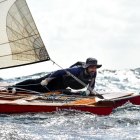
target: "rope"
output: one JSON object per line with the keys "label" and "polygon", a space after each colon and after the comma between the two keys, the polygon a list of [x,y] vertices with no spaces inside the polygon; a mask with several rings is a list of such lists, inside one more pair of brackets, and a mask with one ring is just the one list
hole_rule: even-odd
{"label": "rope", "polygon": [[[19,89],[20,89],[22,88],[18,88],[16,87],[20,87],[33,86],[40,85],[40,83],[36,84],[32,84],[22,85],[18,85],[6,86],[0,86],[0,87],[4,87],[11,88],[9,87],[13,88],[12,87]],[[35,92],[36,94],[36,91],[29,90],[23,89],[23,90],[31,92]],[[42,86],[45,88],[49,91],[52,91],[50,90],[49,89],[47,86]],[[37,93],[38,93],[38,92],[37,91]]]}
{"label": "rope", "polygon": [[50,89],[46,86],[44,86],[48,91],[52,91],[50,90],[48,90]]}
{"label": "rope", "polygon": [[[42,96],[42,95],[45,96],[43,93],[40,92],[34,91],[33,90],[27,90],[28,89],[18,88],[18,87],[16,87],[16,85],[13,85],[13,86],[0,86],[0,87],[5,87],[5,88],[16,88],[16,89],[20,89],[21,91],[20,92],[23,92],[24,91],[24,94],[25,92],[28,92],[28,93],[35,93]],[[55,95],[55,96],[66,96],[69,97],[73,95],[67,95],[67,94],[63,93],[63,91],[61,92],[61,94],[58,95]],[[24,87],[24,86],[30,86],[30,85],[39,85],[39,84],[17,85],[17,86],[23,86]],[[73,94],[75,97],[81,97],[82,95],[75,95]],[[59,91],[60,89],[57,90],[54,90],[50,92],[55,92],[55,91]],[[12,91],[12,90],[9,90],[9,91]],[[47,89],[50,90],[46,87]],[[63,90],[62,88],[61,90]],[[19,92],[19,91],[18,92]]]}
{"label": "rope", "polygon": [[[40,85],[40,83],[36,84],[32,84],[22,85],[13,85],[16,87],[22,86],[20,87],[27,86],[31,86]],[[52,91],[46,86],[42,86],[45,88],[49,91]]]}

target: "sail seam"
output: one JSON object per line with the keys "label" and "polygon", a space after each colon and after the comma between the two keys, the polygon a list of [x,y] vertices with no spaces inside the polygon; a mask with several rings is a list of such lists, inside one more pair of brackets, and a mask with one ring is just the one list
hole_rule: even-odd
{"label": "sail seam", "polygon": [[7,44],[10,43],[15,42],[19,40],[25,39],[36,35],[38,35],[40,34],[37,34],[33,35],[19,39],[17,40],[11,41],[4,43],[0,44],[1,45]]}
{"label": "sail seam", "polygon": [[[18,22],[10,13],[11,12],[8,12],[10,16],[14,19],[15,24],[18,26],[15,21],[16,21],[20,24],[19,25],[20,25],[22,26],[24,30],[26,30],[26,31],[29,37],[29,35],[31,35],[26,28],[25,24],[24,27],[21,25],[20,22]],[[41,47],[35,43],[31,40],[27,40],[27,41],[30,47],[31,46],[33,49],[34,47],[30,45],[29,41],[30,42],[31,42],[35,44],[39,47]],[[24,35],[19,33],[12,29],[8,26],[7,25],[8,28],[15,32],[23,37],[24,37]],[[18,4],[15,4],[20,11],[21,11],[19,8],[17,5]],[[22,11],[21,14],[23,15],[24,19],[25,17],[22,13]],[[22,9],[25,5],[21,7]],[[19,29],[21,32],[20,28]],[[14,34],[17,36],[15,33]],[[38,57],[37,54],[36,56]],[[26,19],[26,21],[27,21],[27,20]],[[24,23],[23,22],[23,24],[24,24]],[[29,26],[29,23],[28,24]],[[33,29],[32,28],[32,30],[33,30]],[[34,33],[35,35],[35,32]],[[39,35],[39,34],[38,33],[38,35]],[[34,37],[34,39],[35,39],[35,38]],[[40,43],[39,42],[39,44],[40,44]]]}
{"label": "sail seam", "polygon": [[[18,38],[17,34],[20,35],[19,33],[14,30],[12,28],[9,27],[6,27],[9,28],[13,33]],[[20,44],[23,43],[22,45],[24,45],[24,42],[22,40],[20,40],[21,41],[21,43],[19,43]],[[30,46],[30,45],[27,45],[27,46]],[[25,50],[21,48],[22,50]],[[12,42],[9,42],[12,43]],[[21,35],[23,37],[23,36]],[[17,33],[17,34],[16,33]],[[10,41],[10,40],[9,40]],[[16,43],[17,43],[17,42]],[[29,43],[28,43],[29,44]]]}
{"label": "sail seam", "polygon": [[40,47],[42,48],[38,48],[34,49],[21,52],[17,53],[10,54],[1,56],[0,57],[4,57],[7,56],[20,54],[26,52],[39,49],[43,48],[45,47]]}
{"label": "sail seam", "polygon": [[[22,8],[26,6],[28,9],[29,10],[29,9],[26,3],[26,5],[24,5],[23,7],[20,8],[18,6],[17,3],[14,4],[16,5],[20,12],[19,12],[19,14],[22,14],[22,15],[25,18],[26,21],[34,33],[35,35],[35,33],[29,22],[28,21],[26,17],[27,15],[31,13],[28,13],[28,14],[24,15],[21,10]],[[24,24],[24,28],[26,29],[26,27],[27,25],[25,26],[24,21],[23,24]],[[32,20],[33,20],[32,16],[31,16]],[[38,43],[41,45],[43,44],[40,44],[39,42]],[[29,32],[27,31],[30,34]],[[30,12],[30,11],[29,11]]]}
{"label": "sail seam", "polygon": [[[37,30],[37,27],[33,17],[32,14],[31,15],[32,19]],[[45,46],[42,39],[40,34],[39,31],[37,31],[42,42],[44,46]],[[30,10],[27,3],[26,0],[25,1],[25,2],[27,6],[30,13],[32,12]],[[48,52],[47,53],[49,56]]]}
{"label": "sail seam", "polygon": [[[8,12],[10,16],[14,19],[14,23],[18,26],[16,22],[15,22],[16,20],[19,24],[20,25],[24,28],[23,29],[27,31],[28,36],[29,36],[28,32],[25,27],[22,26],[10,13],[11,12]],[[17,32],[8,26],[7,26],[10,30],[15,32],[23,37],[25,36],[22,34],[22,31],[21,34]],[[21,32],[20,28],[19,29]],[[14,34],[15,34],[15,33],[14,32]],[[29,42],[28,43],[29,45]]]}
{"label": "sail seam", "polygon": [[39,61],[29,63],[18,65],[6,67],[1,68],[0,66],[0,70],[1,69],[13,68],[16,67],[29,65],[38,63],[46,61],[49,61],[50,59],[49,55],[47,58],[47,59]]}
{"label": "sail seam", "polygon": [[[8,28],[13,31],[20,35],[23,37],[23,36],[11,28],[7,26],[7,28]],[[28,39],[28,43],[29,45],[25,45],[25,46],[31,46],[33,48],[30,44]],[[38,45],[37,44],[30,40],[30,42],[31,42],[37,45],[39,47],[41,47]],[[28,37],[32,37],[32,36],[28,36]],[[17,35],[14,33],[15,35]],[[38,33],[37,35],[39,35]],[[11,43],[11,42],[8,42]],[[21,44],[24,45],[24,44]],[[24,38],[23,39],[24,39]],[[17,42],[16,43],[17,43]],[[22,43],[23,43],[23,42]]]}
{"label": "sail seam", "polygon": [[[16,3],[15,4],[19,10],[19,14],[22,14],[22,15],[25,19],[29,26],[31,27],[29,23],[26,18],[27,15],[29,14],[31,13],[29,13],[25,15],[22,13],[20,9]],[[31,33],[28,33],[30,32],[26,29],[27,25],[25,27],[24,21],[23,23],[24,27],[18,22],[27,32],[28,35],[31,35]],[[21,7],[21,8],[25,7],[25,5]],[[33,28],[32,29],[33,31]],[[34,33],[35,35],[35,32]],[[28,42],[29,42],[29,41],[28,40]]]}

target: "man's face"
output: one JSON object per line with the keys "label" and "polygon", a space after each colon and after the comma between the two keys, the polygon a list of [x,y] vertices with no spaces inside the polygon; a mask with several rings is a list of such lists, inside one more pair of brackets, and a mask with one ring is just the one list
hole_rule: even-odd
{"label": "man's face", "polygon": [[93,76],[96,71],[97,67],[98,66],[91,65],[88,67],[88,71],[92,77],[92,74]]}

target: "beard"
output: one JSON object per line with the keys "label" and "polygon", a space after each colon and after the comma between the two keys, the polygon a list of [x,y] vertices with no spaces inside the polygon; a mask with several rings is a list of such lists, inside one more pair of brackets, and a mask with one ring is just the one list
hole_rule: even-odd
{"label": "beard", "polygon": [[95,71],[89,71],[88,69],[88,73],[92,76],[94,75]]}

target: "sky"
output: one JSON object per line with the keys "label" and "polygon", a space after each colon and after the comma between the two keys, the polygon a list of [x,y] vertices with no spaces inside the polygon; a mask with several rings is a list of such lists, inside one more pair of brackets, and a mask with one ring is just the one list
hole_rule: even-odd
{"label": "sky", "polygon": [[[132,1],[134,0],[26,0],[34,19],[44,43],[49,54],[51,59],[53,60],[62,67],[66,68],[78,61],[82,61],[85,62],[88,57],[92,57],[97,59],[99,64],[102,64],[102,68],[99,70],[108,69],[114,70],[127,69],[132,69],[139,68],[140,66],[139,62],[140,58],[140,7],[140,1],[138,0]],[[4,70],[0,70],[0,77],[8,78],[17,76],[15,77],[41,72],[54,71],[60,68],[51,62],[43,62],[43,63],[17,68],[8,69]]]}

